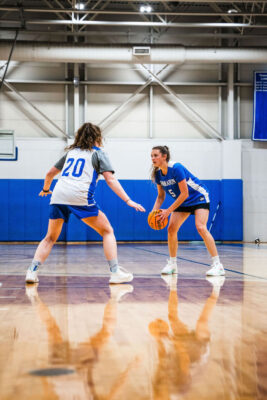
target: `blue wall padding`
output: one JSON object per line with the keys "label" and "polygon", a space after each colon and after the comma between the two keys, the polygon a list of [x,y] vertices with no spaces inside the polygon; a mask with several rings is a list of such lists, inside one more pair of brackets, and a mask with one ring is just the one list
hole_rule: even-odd
{"label": "blue wall padding", "polygon": [[[44,180],[11,180],[0,180],[1,197],[0,202],[0,241],[38,241],[43,238],[46,233],[48,224],[49,206],[50,197],[42,198],[38,196]],[[96,200],[102,210],[107,216],[114,229],[117,240],[133,241],[144,240],[150,241],[167,239],[167,228],[161,231],[154,231],[147,225],[147,216],[154,204],[157,193],[156,187],[148,180],[122,180],[121,184],[132,199],[142,204],[147,209],[146,213],[137,212],[128,206],[114,194],[104,181],[100,179],[96,191]],[[217,206],[221,201],[211,232],[216,240],[243,240],[242,180],[208,180],[204,182],[211,191],[211,209],[208,227],[209,227]],[[71,216],[69,223],[64,225],[59,240],[74,241],[90,241],[101,240],[101,236],[81,222],[76,217]],[[181,228],[179,235],[179,240],[201,240],[196,230],[193,216],[190,216]],[[163,206],[165,208],[171,203],[172,199],[167,197]]]}
{"label": "blue wall padding", "polygon": [[0,194],[1,192],[0,201],[0,239],[1,241],[5,240],[9,240],[8,238],[9,236],[8,221],[9,197],[9,180],[0,180]]}
{"label": "blue wall padding", "polygon": [[243,240],[243,207],[242,184],[242,180],[223,180],[221,183],[221,201],[224,206],[222,209],[222,217],[223,223],[221,229],[221,240],[228,240],[229,234],[231,235],[231,240]]}

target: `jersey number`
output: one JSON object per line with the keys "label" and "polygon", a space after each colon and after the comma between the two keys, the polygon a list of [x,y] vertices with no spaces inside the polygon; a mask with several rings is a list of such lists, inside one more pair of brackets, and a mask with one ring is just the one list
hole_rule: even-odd
{"label": "jersey number", "polygon": [[174,197],[175,199],[176,195],[173,191],[172,189],[168,189],[169,194],[173,197]]}
{"label": "jersey number", "polygon": [[[85,159],[80,158],[78,159],[77,159],[74,165],[72,170],[71,175],[75,177],[80,177],[82,174],[85,164]],[[67,161],[67,165],[63,172],[62,171],[62,176],[69,176],[70,172],[70,168],[71,168],[75,160],[74,158],[69,158]]]}

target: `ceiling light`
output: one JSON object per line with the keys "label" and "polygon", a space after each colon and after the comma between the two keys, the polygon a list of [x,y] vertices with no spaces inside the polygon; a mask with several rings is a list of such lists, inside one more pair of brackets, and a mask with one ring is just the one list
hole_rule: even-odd
{"label": "ceiling light", "polygon": [[85,8],[85,4],[83,3],[78,2],[77,4],[76,2],[75,8],[79,10],[84,10]]}
{"label": "ceiling light", "polygon": [[79,85],[79,77],[74,76],[73,81],[74,87],[76,87],[76,89]]}
{"label": "ceiling light", "polygon": [[228,12],[228,14],[235,14],[239,12],[235,9],[230,9],[226,12]]}
{"label": "ceiling light", "polygon": [[150,13],[152,11],[152,7],[149,5],[144,5],[140,6],[140,12],[145,13]]}

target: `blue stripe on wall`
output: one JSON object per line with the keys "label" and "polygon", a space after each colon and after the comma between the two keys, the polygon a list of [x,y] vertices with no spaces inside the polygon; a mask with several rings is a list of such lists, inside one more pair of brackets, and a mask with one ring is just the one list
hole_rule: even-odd
{"label": "blue stripe on wall", "polygon": [[6,240],[8,240],[9,234],[8,223],[9,197],[9,181],[7,180],[0,180],[0,194],[1,192],[0,201],[0,239],[1,241]]}
{"label": "blue stripe on wall", "polygon": [[[48,220],[49,198],[42,198],[38,196],[44,180],[0,180],[1,197],[0,202],[0,241],[38,241],[43,238],[47,230]],[[155,186],[149,180],[121,180],[122,185],[131,198],[140,203],[146,208],[147,213],[140,213],[129,207],[117,197],[103,181],[99,181],[96,191],[96,200],[100,207],[109,219],[113,227],[117,240],[167,240],[167,228],[161,231],[153,231],[147,224],[147,216],[155,201],[157,193]],[[241,180],[209,180],[204,182],[211,191],[211,209],[208,227],[220,200],[222,204],[217,213],[212,230],[212,234],[216,240],[243,240],[242,184]],[[74,241],[89,241],[102,240],[99,235],[73,216],[71,216],[69,223],[64,225],[59,240]],[[181,228],[179,235],[179,240],[201,240],[194,226],[194,217],[190,216]],[[172,198],[165,199],[164,208],[171,204]]]}
{"label": "blue stripe on wall", "polygon": [[231,240],[243,240],[243,189],[242,180],[227,180],[229,179],[221,181],[221,199],[223,206],[221,212],[222,213],[221,217],[223,222],[220,234],[221,240],[228,240],[229,235],[231,236]]}

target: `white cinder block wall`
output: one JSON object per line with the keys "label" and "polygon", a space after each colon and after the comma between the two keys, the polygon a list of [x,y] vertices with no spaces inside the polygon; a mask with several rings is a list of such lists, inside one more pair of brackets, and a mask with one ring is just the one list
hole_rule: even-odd
{"label": "white cinder block wall", "polygon": [[[118,179],[139,179],[144,180],[150,178],[151,161],[150,156],[152,147],[158,145],[166,145],[170,148],[172,160],[181,162],[190,170],[201,179],[226,179],[230,177],[222,168],[224,152],[224,145],[215,140],[208,141],[204,140],[179,141],[170,139],[126,139],[106,138],[104,146],[110,157]],[[1,161],[0,167],[0,179],[40,179],[44,178],[45,174],[64,153],[64,149],[67,144],[65,140],[50,138],[41,138],[37,139],[27,138],[23,139],[19,138],[16,143],[19,150],[17,162]],[[234,149],[235,157],[238,163],[238,157],[236,149],[236,143],[232,141]],[[234,175],[234,179],[241,179],[237,171],[241,169],[235,167],[237,172]],[[230,175],[233,176],[233,168]]]}
{"label": "white cinder block wall", "polygon": [[242,141],[242,175],[244,190],[243,204],[244,212],[244,217],[243,221],[244,227],[244,241],[254,241],[257,237],[262,241],[267,241],[267,144],[254,143],[250,141]]}

